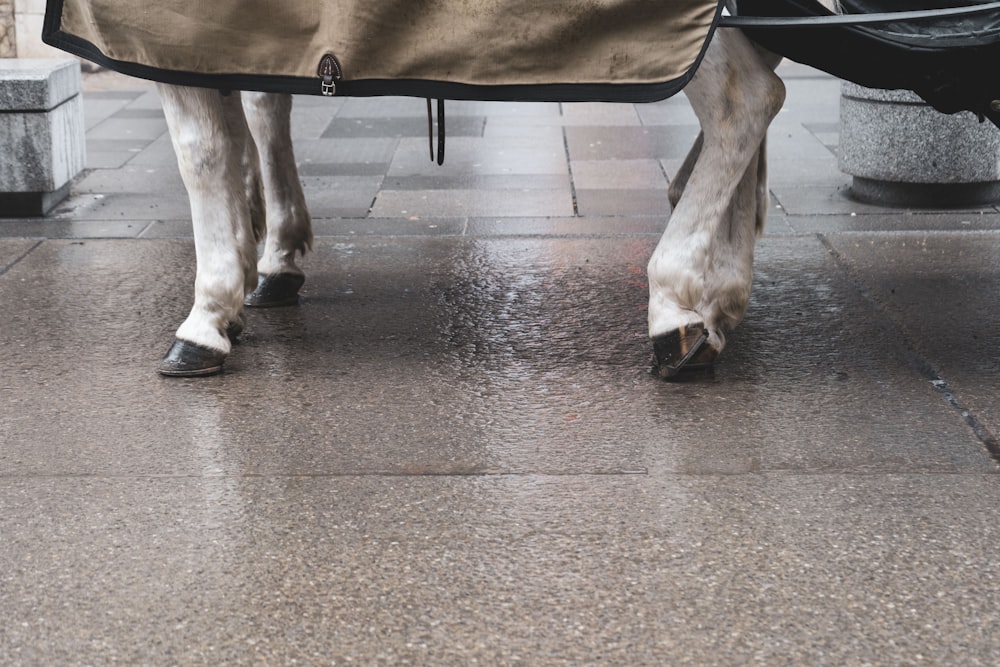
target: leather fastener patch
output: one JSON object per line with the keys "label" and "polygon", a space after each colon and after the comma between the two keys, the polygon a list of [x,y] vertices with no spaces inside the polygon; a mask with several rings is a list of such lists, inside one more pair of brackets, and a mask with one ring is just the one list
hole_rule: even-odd
{"label": "leather fastener patch", "polygon": [[335,56],[331,53],[326,53],[320,60],[316,75],[321,79],[321,93],[325,96],[332,96],[336,94],[336,82],[343,78],[343,71],[339,62]]}

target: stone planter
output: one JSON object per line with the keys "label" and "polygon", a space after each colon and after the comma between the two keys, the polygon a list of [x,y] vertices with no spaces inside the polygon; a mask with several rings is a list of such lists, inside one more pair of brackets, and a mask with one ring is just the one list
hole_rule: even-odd
{"label": "stone planter", "polygon": [[922,208],[951,208],[987,205],[1000,201],[1000,131],[991,122],[981,123],[972,113],[940,114],[912,92],[869,89],[845,81],[842,87],[839,156],[840,169],[853,177],[850,195],[861,202],[890,206]]}
{"label": "stone planter", "polygon": [[0,217],[20,217],[44,215],[68,195],[71,180],[85,168],[85,128],[82,102],[80,65],[75,59],[0,59]]}

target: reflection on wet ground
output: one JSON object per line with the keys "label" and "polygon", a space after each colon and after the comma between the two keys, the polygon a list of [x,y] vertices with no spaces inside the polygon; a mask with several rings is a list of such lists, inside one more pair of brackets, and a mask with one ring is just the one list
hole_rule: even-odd
{"label": "reflection on wet ground", "polygon": [[[992,511],[1000,499],[991,435],[997,432],[997,212],[870,211],[842,216],[844,178],[834,168],[837,83],[804,69],[789,74],[789,104],[774,129],[796,139],[775,142],[775,207],[758,251],[751,311],[713,371],[668,384],[654,377],[645,329],[645,264],[664,222],[663,191],[694,126],[683,97],[652,106],[468,105],[453,174],[419,166],[407,101],[348,101],[331,110],[305,99],[295,113],[318,235],[299,307],[250,311],[247,330],[220,376],[189,381],[160,378],[154,370],[189,305],[195,255],[186,220],[160,215],[183,207],[148,88],[88,96],[94,163],[60,213],[45,221],[0,221],[0,596],[7,621],[0,635],[0,664],[888,664],[996,664],[1000,653],[990,631],[1000,616]],[[149,119],[148,143],[113,143],[117,120],[142,125]],[[365,116],[382,119],[368,148],[345,133]],[[515,127],[539,141],[522,141],[498,156]],[[548,196],[552,211],[523,212]],[[618,136],[613,155],[593,148]]]}

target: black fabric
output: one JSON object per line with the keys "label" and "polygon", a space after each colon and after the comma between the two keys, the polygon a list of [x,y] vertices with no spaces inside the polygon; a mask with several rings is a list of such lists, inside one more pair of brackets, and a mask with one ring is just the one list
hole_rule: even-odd
{"label": "black fabric", "polygon": [[[1000,30],[1000,14],[977,14],[964,17],[955,17],[918,21],[900,21],[884,25],[879,29],[884,33],[889,33],[902,36],[906,35],[928,40],[962,40],[963,44],[982,43],[986,40],[995,39]],[[843,13],[860,14],[885,13],[909,11],[920,9],[946,9],[989,4],[992,0],[841,0],[840,4]]]}
{"label": "black fabric", "polygon": [[[866,87],[913,90],[937,110],[947,113],[968,110],[987,117],[1000,127],[1000,113],[991,109],[991,102],[1000,96],[1000,15],[998,11],[970,16],[918,21],[902,21],[880,26],[835,26],[807,29],[743,28],[749,37],[769,50]],[[874,13],[967,6],[985,4],[985,0],[842,0],[843,10],[850,13]],[[815,0],[740,0],[737,7],[742,16],[823,16],[831,13]]]}

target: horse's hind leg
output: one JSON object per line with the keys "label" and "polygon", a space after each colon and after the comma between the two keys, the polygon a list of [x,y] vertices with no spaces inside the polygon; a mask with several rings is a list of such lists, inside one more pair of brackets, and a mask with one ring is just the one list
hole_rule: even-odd
{"label": "horse's hind leg", "polygon": [[242,300],[247,287],[256,283],[256,250],[246,185],[254,181],[245,177],[249,135],[237,93],[226,96],[215,90],[161,85],[159,90],[179,167],[190,201],[197,263],[194,304],[188,316],[178,329],[175,342],[159,366],[161,374],[179,376],[205,375],[219,371],[231,347],[231,340],[242,326]]}
{"label": "horse's hind leg", "polygon": [[758,180],[762,166],[758,157],[768,125],[784,101],[784,85],[744,35],[733,30],[719,32],[697,74],[685,91],[702,125],[703,138],[701,147],[692,151],[688,178],[682,167],[678,183],[681,194],[666,230],[648,266],[650,288],[649,329],[661,377],[671,377],[688,364],[711,361],[725,345],[724,331],[740,319],[748,301],[754,232],[760,213]]}
{"label": "horse's hind leg", "polygon": [[246,306],[267,307],[289,305],[297,302],[298,292],[304,281],[304,273],[295,261],[297,254],[304,254],[311,246],[313,238],[310,219],[293,152],[290,121],[292,99],[289,94],[244,93],[243,102],[249,127],[259,150],[267,213],[267,227],[263,252],[258,263],[259,284],[246,298]]}

